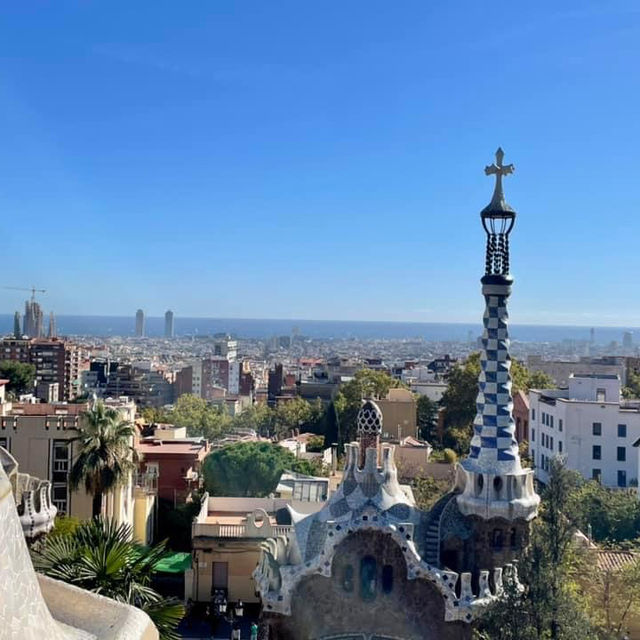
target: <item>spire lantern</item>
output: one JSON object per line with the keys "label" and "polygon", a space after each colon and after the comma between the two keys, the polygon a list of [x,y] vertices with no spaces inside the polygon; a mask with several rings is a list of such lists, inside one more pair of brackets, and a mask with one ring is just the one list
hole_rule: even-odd
{"label": "spire lantern", "polygon": [[516,213],[512,207],[506,202],[503,189],[502,178],[511,174],[516,170],[513,164],[503,165],[504,151],[499,147],[495,154],[496,160],[493,164],[486,166],[484,171],[486,176],[495,175],[496,180],[493,195],[490,203],[481,212],[481,220],[487,236],[486,263],[485,274],[490,275],[506,275],[509,271],[509,235],[515,223]]}

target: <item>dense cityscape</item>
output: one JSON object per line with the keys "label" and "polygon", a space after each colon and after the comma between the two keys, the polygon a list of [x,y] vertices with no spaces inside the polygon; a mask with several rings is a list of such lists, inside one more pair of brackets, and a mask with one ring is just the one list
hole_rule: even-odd
{"label": "dense cityscape", "polygon": [[473,3],[292,2],[80,3],[62,1],[2,6],[0,99],[4,278],[0,287],[0,640],[640,640],[640,305],[633,294],[640,262],[635,248],[637,147],[639,11],[628,1],[496,6]]}

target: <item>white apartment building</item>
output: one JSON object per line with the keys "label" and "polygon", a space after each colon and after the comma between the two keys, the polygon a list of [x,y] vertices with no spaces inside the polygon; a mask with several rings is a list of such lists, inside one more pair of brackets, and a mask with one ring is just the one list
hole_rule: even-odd
{"label": "white apartment building", "polygon": [[575,470],[588,479],[597,479],[605,486],[613,488],[635,486],[638,482],[638,455],[633,445],[640,437],[640,401],[625,401],[620,398],[621,383],[619,375],[610,374],[572,374],[568,380],[568,389],[556,390],[531,390],[529,394],[530,410],[530,434],[529,453],[534,462],[536,478],[547,483],[550,459],[559,455],[564,457],[568,468]]}

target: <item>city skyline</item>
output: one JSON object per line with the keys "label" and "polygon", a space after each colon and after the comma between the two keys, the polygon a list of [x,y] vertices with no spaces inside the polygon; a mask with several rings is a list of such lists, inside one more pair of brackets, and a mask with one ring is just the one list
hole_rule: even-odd
{"label": "city skyline", "polygon": [[[640,325],[640,301],[629,295],[640,267],[640,259],[629,240],[638,230],[639,191],[627,177],[638,173],[640,95],[634,77],[640,53],[640,16],[633,2],[570,2],[561,9],[549,2],[530,7],[429,6],[410,1],[398,12],[379,2],[318,8],[285,2],[268,9],[255,2],[240,7],[194,3],[188,13],[169,6],[79,6],[65,2],[33,11],[21,4],[5,8],[1,34],[8,54],[1,86],[0,117],[6,129],[1,155],[0,207],[48,234],[24,234],[17,226],[7,232],[5,259],[21,266],[21,278],[47,288],[46,306],[59,314],[128,315],[136,306],[161,316],[168,302],[181,316],[436,322],[474,322],[483,305],[475,266],[482,258],[476,219],[493,186],[481,172],[500,143],[517,171],[506,187],[507,197],[520,213],[512,241],[517,288],[510,308],[514,323],[620,326]],[[0,308],[8,313],[22,307],[18,295],[2,292]],[[73,256],[69,261],[52,261],[55,254]]]}

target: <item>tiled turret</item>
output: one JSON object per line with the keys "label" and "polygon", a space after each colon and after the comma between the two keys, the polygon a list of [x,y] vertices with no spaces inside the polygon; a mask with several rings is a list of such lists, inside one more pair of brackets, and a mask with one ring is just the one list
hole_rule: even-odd
{"label": "tiled turret", "polygon": [[482,339],[481,368],[478,384],[477,411],[469,456],[459,465],[457,483],[461,492],[457,499],[460,511],[466,515],[475,515],[485,519],[499,517],[511,520],[516,519],[531,520],[537,513],[539,499],[533,487],[533,470],[522,468],[515,434],[510,367],[507,302],[514,281],[509,272],[509,235],[514,225],[516,213],[505,201],[502,186],[502,177],[513,172],[513,165],[502,165],[504,153],[498,148],[495,164],[485,168],[485,174],[496,176],[496,185],[491,202],[481,213],[482,224],[487,234],[486,271],[482,281],[482,292],[485,299],[484,330]]}

